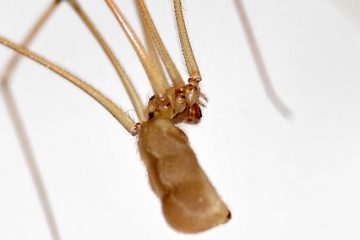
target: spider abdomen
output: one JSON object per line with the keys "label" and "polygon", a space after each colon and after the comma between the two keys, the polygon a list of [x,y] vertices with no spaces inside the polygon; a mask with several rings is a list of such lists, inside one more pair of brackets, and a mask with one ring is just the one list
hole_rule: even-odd
{"label": "spider abdomen", "polygon": [[161,200],[164,214],[169,224],[178,231],[192,233],[203,231],[228,221],[230,217],[230,212],[214,188],[201,168],[194,153],[189,144],[187,136],[178,128],[168,120],[160,119],[155,118],[143,124],[139,132],[139,147],[142,159],[143,159],[147,168],[151,185],[154,191]]}

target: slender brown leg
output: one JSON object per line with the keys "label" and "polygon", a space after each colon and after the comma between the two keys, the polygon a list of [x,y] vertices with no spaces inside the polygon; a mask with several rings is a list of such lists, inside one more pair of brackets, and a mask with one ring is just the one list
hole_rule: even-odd
{"label": "slender brown leg", "polygon": [[145,0],[136,0],[137,4],[140,15],[147,30],[151,34],[152,40],[164,64],[175,87],[181,87],[185,85],[180,74],[166,49],[164,44],[157,30],[148,10],[144,1]]}
{"label": "slender brown leg", "polygon": [[68,71],[62,68],[46,59],[23,47],[14,43],[11,41],[1,36],[0,37],[0,44],[1,44],[15,51],[44,66],[55,73],[59,75],[71,83],[79,88],[86,93],[104,107],[130,134],[135,135],[137,134],[138,126],[120,107],[115,104],[108,98],[102,93],[87,83]]}
{"label": "slender brown leg", "polygon": [[147,119],[145,115],[144,105],[142,103],[140,98],[131,81],[123,68],[113,52],[103,37],[97,29],[91,20],[79,4],[77,0],[70,0],[69,2],[75,11],[96,39],[106,54],[114,67],[124,86],[131,100],[136,112],[138,117],[141,122],[145,122]]}
{"label": "slender brown leg", "polygon": [[190,42],[186,27],[186,26],[183,15],[181,0],[173,0],[178,31],[181,44],[184,57],[189,76],[189,82],[192,83],[198,83],[202,78],[195,58],[193,52]]}
{"label": "slender brown leg", "polygon": [[152,61],[142,44],[130,25],[127,21],[122,13],[113,0],[105,0],[109,8],[115,17],[127,36],[137,54],[139,58],[148,77],[154,91],[155,95],[162,96],[166,91],[169,87],[167,80],[162,78],[161,73],[160,75],[154,67]]}
{"label": "slender brown leg", "polygon": [[151,34],[147,28],[144,18],[141,11],[140,11],[139,7],[137,7],[137,11],[140,19],[141,19],[141,23],[143,32],[145,39],[146,47],[145,45],[147,52],[148,52],[150,57],[153,62],[154,66],[164,79],[166,79],[165,73],[162,67],[157,50],[156,51],[155,45],[152,38]]}
{"label": "slender brown leg", "polygon": [[[54,211],[51,205],[47,191],[38,166],[25,128],[22,121],[16,104],[10,89],[9,86],[11,76],[15,69],[20,59],[21,55],[15,53],[6,66],[4,73],[0,79],[1,90],[3,98],[16,132],[29,170],[39,199],[46,219],[50,234],[53,240],[61,240],[59,228],[55,218]],[[53,13],[61,1],[53,1],[46,9],[33,26],[23,41],[22,46],[28,46]]]}
{"label": "slender brown leg", "polygon": [[[55,0],[48,6],[44,12],[36,22],[31,29],[24,39],[21,45],[26,48],[31,42],[44,25],[57,8],[58,7],[61,0]],[[3,84],[7,84],[11,76],[11,75],[15,69],[20,59],[21,55],[15,53],[9,61],[5,68],[4,72],[0,79],[0,83]]]}
{"label": "slender brown leg", "polygon": [[234,0],[238,13],[241,22],[243,26],[246,37],[252,53],[253,57],[263,85],[266,94],[270,100],[277,110],[279,112],[285,117],[291,116],[291,111],[284,103],[277,94],[273,86],[265,64],[264,62],[259,48],[254,34],[250,23],[244,6],[241,0]]}
{"label": "slender brown leg", "polygon": [[44,182],[36,160],[26,131],[21,118],[16,104],[13,98],[11,91],[7,85],[3,85],[1,89],[2,94],[3,98],[16,132],[23,153],[34,184],[35,186],[38,197],[41,203],[42,209],[44,213],[49,230],[53,240],[61,240],[60,232],[50,200],[47,192],[46,187]]}

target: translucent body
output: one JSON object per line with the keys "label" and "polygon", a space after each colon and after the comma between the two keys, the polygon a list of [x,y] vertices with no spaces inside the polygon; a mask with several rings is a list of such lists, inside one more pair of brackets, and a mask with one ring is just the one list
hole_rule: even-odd
{"label": "translucent body", "polygon": [[230,212],[214,188],[201,168],[184,132],[171,123],[169,120],[155,118],[143,124],[138,133],[139,138],[138,142],[141,156],[144,161],[147,168],[151,185],[154,191],[161,200],[164,214],[169,224],[175,229],[182,232],[194,233],[206,230],[220,224],[227,222],[231,217]]}

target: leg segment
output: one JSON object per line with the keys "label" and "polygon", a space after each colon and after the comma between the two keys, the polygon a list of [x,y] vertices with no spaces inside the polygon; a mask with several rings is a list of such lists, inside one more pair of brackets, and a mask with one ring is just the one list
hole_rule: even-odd
{"label": "leg segment", "polygon": [[[40,17],[34,25],[23,41],[21,45],[24,47],[26,47],[29,45],[36,35],[41,29],[60,4],[61,0],[54,0],[48,7]],[[21,55],[15,53],[10,60],[6,66],[4,73],[0,79],[0,83],[5,85],[6,83],[7,85],[11,75],[15,69],[19,60],[21,56]]]}
{"label": "leg segment", "polygon": [[114,15],[124,31],[132,45],[138,56],[151,83],[153,89],[156,95],[161,96],[164,94],[169,87],[167,80],[162,78],[161,74],[158,73],[154,67],[152,62],[148,54],[135,33],[113,0],[105,0],[111,11]]}
{"label": "leg segment", "polygon": [[142,122],[146,121],[145,110],[140,98],[131,81],[123,68],[113,52],[103,37],[90,19],[79,4],[77,0],[70,0],[69,2],[75,11],[96,39],[104,51],[114,67],[124,86],[130,98],[139,119]]}
{"label": "leg segment", "polygon": [[148,52],[150,57],[153,62],[154,66],[159,73],[159,75],[160,73],[165,80],[166,78],[165,73],[162,67],[157,50],[156,50],[154,42],[153,42],[151,34],[147,28],[144,18],[139,8],[137,6],[137,11],[138,15],[141,20],[141,23],[146,45],[145,44],[146,49]]}
{"label": "leg segment", "polygon": [[[55,240],[61,240],[60,232],[49,198],[48,194],[33,152],[31,145],[14,99],[9,86],[10,78],[20,59],[21,55],[15,53],[8,63],[0,80],[1,91],[8,111],[20,143],[28,167],[40,201],[52,239]],[[60,1],[56,0],[51,3],[41,15],[23,41],[22,46],[28,46],[59,5]]]}
{"label": "leg segment", "polygon": [[266,66],[264,62],[260,51],[254,34],[248,18],[243,4],[241,0],[234,0],[234,3],[238,11],[239,16],[245,32],[247,40],[249,45],[261,80],[266,94],[270,100],[277,110],[279,112],[285,117],[291,116],[291,111],[283,102],[277,94],[271,82]]}
{"label": "leg segment", "polygon": [[11,119],[14,125],[15,130],[25,157],[26,163],[28,167],[40,201],[52,239],[55,240],[61,240],[60,232],[59,229],[52,206],[51,205],[47,191],[34,155],[29,139],[22,121],[18,111],[17,106],[14,100],[10,89],[8,85],[2,85],[1,90],[5,103]]}
{"label": "leg segment", "polygon": [[180,74],[171,58],[168,53],[151,17],[149,13],[145,3],[144,0],[138,0],[136,1],[137,3],[138,9],[145,25],[147,30],[149,31],[152,37],[152,40],[157,49],[158,52],[164,64],[175,87],[181,87],[185,85]]}
{"label": "leg segment", "polygon": [[0,44],[12,49],[17,52],[46,67],[50,70],[61,76],[73,84],[78,87],[90,96],[105,108],[111,114],[116,118],[119,122],[130,134],[135,135],[137,134],[137,126],[133,120],[118,106],[112,102],[112,101],[99,91],[93,87],[66,70],[30,51],[25,48],[20,46],[1,36],[0,37]]}
{"label": "leg segment", "polygon": [[196,62],[190,42],[186,27],[183,15],[181,0],[173,0],[174,7],[179,36],[182,48],[183,53],[185,60],[187,69],[190,76],[189,77],[189,83],[197,84],[202,79],[201,76],[199,69]]}

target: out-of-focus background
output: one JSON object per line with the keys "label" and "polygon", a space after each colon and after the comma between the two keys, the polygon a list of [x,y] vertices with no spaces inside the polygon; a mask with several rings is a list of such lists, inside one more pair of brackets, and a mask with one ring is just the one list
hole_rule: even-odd
{"label": "out-of-focus background", "polygon": [[[227,224],[197,235],[183,235],[172,230],[164,220],[158,200],[150,189],[145,170],[138,153],[136,142],[111,116],[89,97],[54,74],[28,60],[22,60],[13,78],[12,89],[30,138],[58,223],[62,239],[235,239],[299,239],[359,239],[360,209],[360,107],[360,4],[355,0],[283,1],[247,0],[243,1],[273,84],[281,97],[293,112],[293,118],[285,119],[275,109],[266,96],[233,1],[188,1],[184,2],[185,15],[193,46],[203,77],[202,87],[209,99],[202,121],[198,126],[181,126],[188,136],[202,166],[232,211],[233,219]],[[103,91],[135,118],[135,113],[114,71],[100,48],[67,3],[63,3],[33,43],[30,48],[65,67]],[[35,189],[2,97],[0,103],[0,240],[51,239]],[[150,86],[136,56],[103,1],[80,1],[115,50],[145,101],[152,95]],[[0,34],[17,42],[21,40],[31,25],[51,0],[26,1],[25,0],[0,1]],[[171,1],[148,1],[148,4],[165,43],[181,70],[186,74],[177,36]],[[132,1],[119,1],[118,4],[140,35],[140,26]],[[4,69],[7,60],[13,53],[0,45],[0,69]]]}

